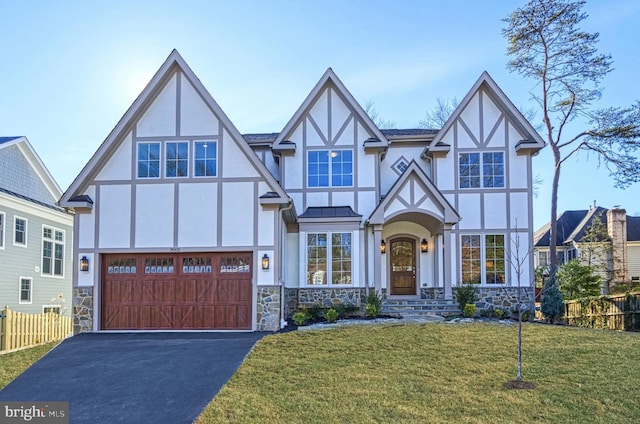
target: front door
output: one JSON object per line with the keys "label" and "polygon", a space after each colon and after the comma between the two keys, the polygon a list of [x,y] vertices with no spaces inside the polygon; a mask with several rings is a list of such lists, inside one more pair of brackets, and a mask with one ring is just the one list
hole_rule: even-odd
{"label": "front door", "polygon": [[390,258],[390,281],[391,279],[390,292],[391,295],[416,295],[416,274],[415,241],[407,238],[402,238],[391,241]]}

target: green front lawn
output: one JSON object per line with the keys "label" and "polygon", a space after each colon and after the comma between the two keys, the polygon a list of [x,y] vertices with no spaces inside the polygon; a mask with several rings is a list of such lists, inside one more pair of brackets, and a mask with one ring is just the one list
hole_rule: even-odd
{"label": "green front lawn", "polygon": [[532,390],[505,389],[502,384],[516,377],[517,327],[490,323],[388,326],[366,326],[270,335],[261,340],[238,371],[205,410],[198,423],[333,423],[337,422],[376,423],[499,423],[503,422],[594,423],[636,423],[640,414],[640,403],[637,398],[640,375],[640,334],[532,324],[524,324],[524,380],[535,382],[536,388]]}
{"label": "green front lawn", "polygon": [[0,390],[3,388],[53,348],[58,342],[53,342],[42,345],[13,352],[0,355]]}

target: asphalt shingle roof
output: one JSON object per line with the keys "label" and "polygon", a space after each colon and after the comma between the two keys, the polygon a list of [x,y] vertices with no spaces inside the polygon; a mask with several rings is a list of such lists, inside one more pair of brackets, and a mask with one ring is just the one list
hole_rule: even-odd
{"label": "asphalt shingle roof", "polygon": [[22,137],[22,136],[8,136],[3,137],[0,137],[0,144],[2,144],[6,142],[9,142]]}
{"label": "asphalt shingle roof", "polygon": [[339,207],[308,207],[303,214],[298,217],[301,218],[334,218],[357,217],[363,216],[358,214],[352,210],[350,206],[343,206]]}

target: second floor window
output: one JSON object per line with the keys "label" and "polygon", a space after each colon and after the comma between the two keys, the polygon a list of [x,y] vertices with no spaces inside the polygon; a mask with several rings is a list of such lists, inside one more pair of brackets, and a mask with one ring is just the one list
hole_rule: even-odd
{"label": "second floor window", "polygon": [[195,142],[195,170],[194,172],[196,177],[213,177],[217,175],[217,143],[213,141],[207,141],[205,142]]}
{"label": "second floor window", "polygon": [[307,183],[308,187],[348,187],[353,186],[353,150],[315,150],[308,152],[307,159]]}
{"label": "second floor window", "polygon": [[138,178],[159,178],[160,174],[160,143],[156,142],[150,143],[138,143],[137,174]]}
{"label": "second floor window", "polygon": [[188,177],[189,150],[188,147],[188,142],[168,142],[166,145],[166,169],[165,171],[166,177]]}
{"label": "second floor window", "polygon": [[22,218],[15,217],[14,226],[15,224],[14,237],[14,244],[24,246],[26,246],[27,242],[27,220]]}
{"label": "second floor window", "polygon": [[501,152],[485,152],[483,153],[461,153],[459,156],[459,188],[499,188],[504,187],[504,154]]}
{"label": "second floor window", "polygon": [[42,275],[63,276],[64,248],[64,233],[60,230],[47,227],[43,227],[43,234],[42,267]]}

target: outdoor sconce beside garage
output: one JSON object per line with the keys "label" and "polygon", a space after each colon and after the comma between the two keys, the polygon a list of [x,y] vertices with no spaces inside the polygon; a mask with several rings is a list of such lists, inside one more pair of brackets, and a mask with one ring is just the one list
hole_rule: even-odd
{"label": "outdoor sconce beside garage", "polygon": [[264,270],[268,270],[269,268],[269,256],[266,254],[264,254],[262,258],[262,269]]}
{"label": "outdoor sconce beside garage", "polygon": [[89,270],[89,261],[87,257],[85,256],[83,256],[80,261],[80,271],[83,272],[88,272]]}

